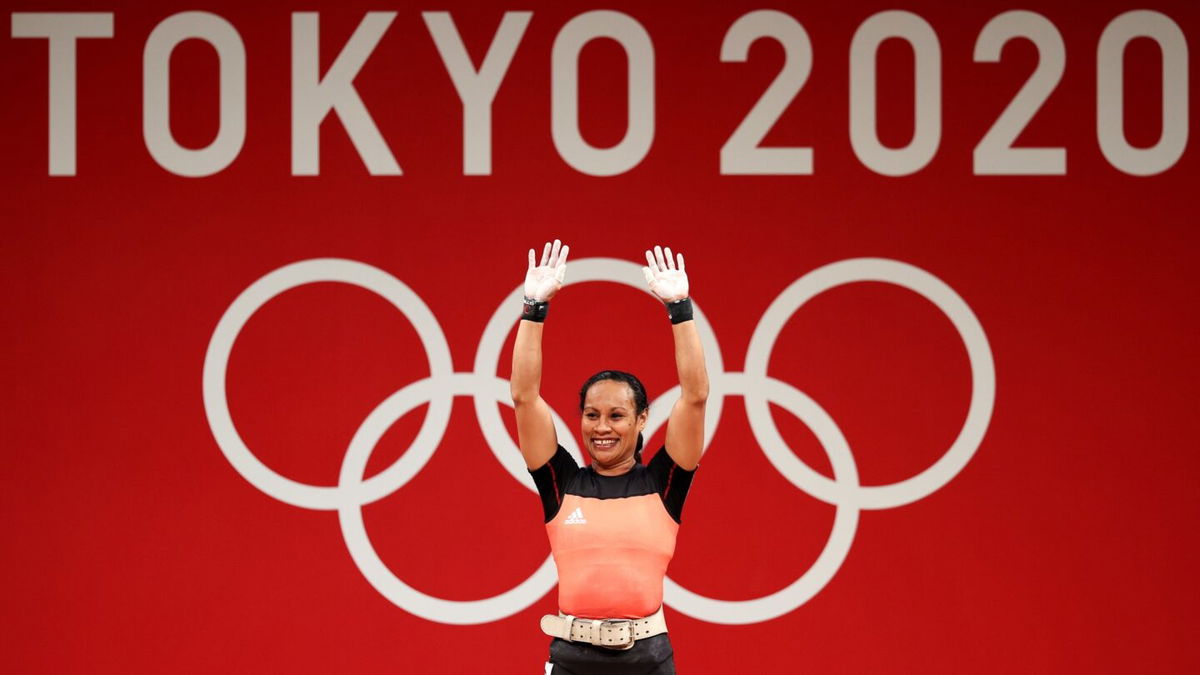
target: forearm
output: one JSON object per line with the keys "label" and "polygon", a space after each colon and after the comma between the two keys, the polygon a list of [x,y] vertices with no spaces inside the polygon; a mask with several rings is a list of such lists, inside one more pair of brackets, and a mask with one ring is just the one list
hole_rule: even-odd
{"label": "forearm", "polygon": [[680,397],[673,406],[668,422],[665,447],[672,460],[684,470],[691,471],[697,467],[703,450],[705,410],[709,389],[709,384],[700,340],[689,295],[689,286],[682,254],[674,257],[670,249],[656,246],[653,251],[646,251],[647,266],[643,270],[652,293],[665,303],[672,324],[677,372],[681,390]]}
{"label": "forearm", "polygon": [[709,392],[709,383],[697,326],[693,319],[672,325],[675,350],[675,357],[678,377],[681,388],[681,402],[692,405],[702,405],[706,402]]}
{"label": "forearm", "polygon": [[536,399],[540,394],[540,384],[542,372],[542,337],[544,324],[527,320],[520,320],[514,346],[511,383],[511,396],[516,405]]}

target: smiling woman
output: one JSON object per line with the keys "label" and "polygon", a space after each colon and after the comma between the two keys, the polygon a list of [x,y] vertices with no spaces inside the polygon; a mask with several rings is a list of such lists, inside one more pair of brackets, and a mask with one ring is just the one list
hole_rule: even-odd
{"label": "smiling woman", "polygon": [[[622,371],[606,370],[593,375],[585,382],[580,392],[580,409],[582,414],[581,433],[596,470],[602,474],[612,471],[604,462],[597,459],[599,449],[612,456],[625,457],[624,449],[636,439],[635,449],[631,459],[634,464],[641,464],[642,434],[648,416],[648,401],[644,386],[636,376]],[[616,473],[624,473],[628,468],[617,468]]]}
{"label": "smiling woman", "polygon": [[681,394],[669,417],[665,445],[645,466],[640,459],[648,410],[646,390],[638,378],[624,371],[604,370],[589,378],[580,390],[581,437],[592,464],[581,468],[558,442],[550,411],[540,394],[542,362],[541,337],[550,299],[562,288],[568,247],[557,241],[546,244],[539,265],[531,248],[525,286],[524,310],[514,346],[512,388],[520,448],[541,497],[549,540],[559,574],[559,614],[542,617],[541,629],[552,638],[546,672],[556,675],[593,675],[637,672],[655,675],[675,673],[673,653],[662,611],[663,580],[674,550],[683,504],[701,456],[708,382],[698,333],[693,318],[682,254],[675,258],[669,248],[646,252],[645,276],[652,292],[666,304],[672,325]]}

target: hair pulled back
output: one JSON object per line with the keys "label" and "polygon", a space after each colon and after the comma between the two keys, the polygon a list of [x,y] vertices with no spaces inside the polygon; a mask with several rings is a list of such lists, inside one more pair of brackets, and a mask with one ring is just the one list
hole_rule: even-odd
{"label": "hair pulled back", "polygon": [[[639,416],[648,409],[648,399],[644,385],[637,377],[630,373],[618,370],[604,370],[595,374],[586,380],[581,388],[579,396],[579,402],[580,412],[584,410],[587,392],[596,383],[602,381],[611,381],[622,382],[629,386],[633,395],[635,408],[635,416]],[[634,456],[635,462],[642,463],[641,453],[643,445],[643,436],[639,431]]]}

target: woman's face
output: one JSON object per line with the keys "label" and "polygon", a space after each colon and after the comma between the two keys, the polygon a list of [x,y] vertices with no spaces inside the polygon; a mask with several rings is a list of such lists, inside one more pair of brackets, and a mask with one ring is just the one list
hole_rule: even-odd
{"label": "woman's face", "polygon": [[632,390],[626,383],[612,380],[602,380],[593,384],[586,393],[581,424],[581,433],[584,446],[598,470],[617,468],[631,460],[636,449],[638,433],[645,427],[648,414],[646,410],[640,415],[636,415],[636,406]]}

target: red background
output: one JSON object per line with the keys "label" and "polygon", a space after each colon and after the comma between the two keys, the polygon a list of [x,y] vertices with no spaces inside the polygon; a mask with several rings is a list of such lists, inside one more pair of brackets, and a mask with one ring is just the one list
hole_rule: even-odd
{"label": "red background", "polygon": [[[720,340],[727,371],[739,371],[757,319],[787,284],[818,266],[851,257],[882,256],[918,265],[951,285],[975,311],[989,338],[997,369],[996,407],[984,441],[968,466],[939,492],[902,508],[863,512],[852,550],[834,579],[806,605],[769,623],[719,627],[668,609],[680,672],[1182,672],[1200,669],[1198,598],[1197,322],[1196,137],[1176,165],[1158,176],[1130,177],[1102,157],[1095,132],[1096,45],[1105,24],[1137,2],[925,3],[903,5],[932,24],[942,45],[943,126],[938,154],[911,177],[881,177],[857,161],[848,138],[848,52],[855,28],[889,3],[783,3],[813,40],[813,74],[766,141],[815,149],[813,176],[720,176],[717,151],[784,63],[778,43],[759,41],[745,64],[719,62],[722,35],[754,3],[448,3],[415,7],[353,3],[17,4],[10,11],[114,11],[115,38],[79,41],[77,176],[47,176],[46,40],[0,38],[3,79],[3,437],[4,573],[0,665],[33,672],[541,672],[546,643],[536,617],[555,608],[554,594],[502,621],[466,627],[427,622],[396,607],[369,586],[344,549],[335,513],[296,509],[257,491],[228,464],[210,432],[201,399],[201,366],[216,322],[243,288],[281,265],[314,257],[344,257],[380,267],[417,291],[439,319],[458,371],[469,371],[483,325],[524,274],[524,250],[558,235],[576,256],[636,259],[660,241],[687,253],[693,291]],[[955,438],[970,400],[967,355],[951,324],[932,304],[901,288],[871,282],[831,290],[804,306],[779,337],[769,371],[818,400],[848,437],[864,484],[893,483],[927,468]],[[382,299],[350,285],[314,284],[284,293],[251,318],[232,353],[227,391],[244,440],[274,471],[299,481],[332,486],[349,439],[371,408],[428,370],[413,328]],[[456,398],[451,426],[430,464],[404,488],[364,510],[379,555],[402,580],[431,595],[464,601],[492,596],[526,578],[548,553],[537,500],[505,473],[489,453],[468,398]],[[834,508],[793,488],[760,453],[738,397],[730,397],[689,499],[671,578],[715,599],[750,599],[784,587],[807,569],[826,542]],[[655,42],[657,129],[651,151],[634,170],[608,179],[582,175],[560,159],[550,137],[550,45],[568,19],[590,9],[619,9],[639,20]],[[183,179],[157,166],[141,139],[141,54],[149,31],[168,15],[193,8],[216,12],[237,27],[248,53],[247,139],[236,161],[215,176]],[[322,126],[320,177],[290,176],[290,11],[320,10],[323,69],[369,9],[399,14],[354,83],[406,175],[370,177],[335,117]],[[674,384],[667,322],[646,295],[608,283],[564,290],[547,324],[545,397],[573,425],[574,388],[592,371],[612,365],[641,373],[654,397]],[[970,153],[1038,61],[1030,42],[1011,42],[998,65],[973,62],[974,39],[988,19],[1009,9],[1036,9],[1059,28],[1068,54],[1063,79],[1021,137],[1021,145],[1067,147],[1067,176],[974,176]],[[505,9],[535,12],[493,106],[493,175],[462,176],[461,105],[420,16],[420,9],[449,9],[477,64]],[[172,57],[172,130],[183,145],[204,147],[217,132],[215,52],[190,40]],[[625,128],[624,58],[615,44],[598,40],[582,52],[580,105],[584,136],[597,147],[618,142]],[[1159,50],[1142,38],[1126,51],[1126,135],[1137,146],[1159,138]],[[903,146],[912,132],[912,51],[893,39],[879,51],[879,130],[885,144]],[[829,475],[828,460],[805,426],[777,407],[774,416],[798,456]],[[393,426],[371,459],[371,473],[392,464],[418,428],[424,407]],[[1196,54],[1200,19],[1195,2],[1153,3],[1180,26]],[[1196,59],[1191,56],[1190,98],[1196,110]]]}

